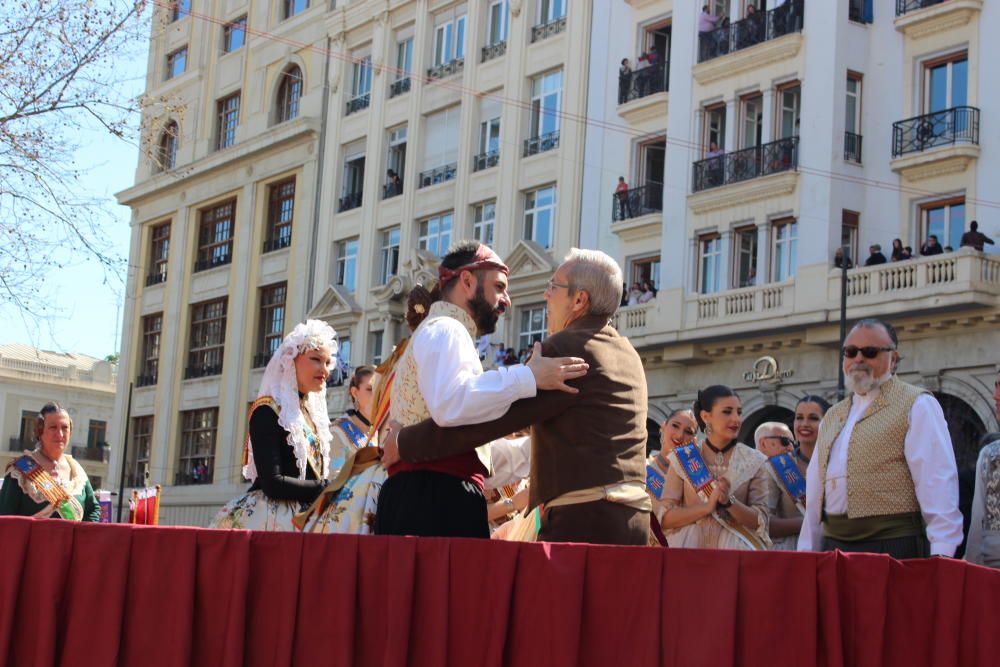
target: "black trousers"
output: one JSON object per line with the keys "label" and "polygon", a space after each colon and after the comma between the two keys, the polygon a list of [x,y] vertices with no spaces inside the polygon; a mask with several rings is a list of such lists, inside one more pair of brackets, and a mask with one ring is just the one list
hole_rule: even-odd
{"label": "black trousers", "polygon": [[832,551],[836,549],[846,552],[858,552],[886,554],[898,560],[918,558],[926,558],[930,556],[930,545],[925,535],[851,542],[838,540],[824,536],[821,545],[823,551]]}
{"label": "black trousers", "polygon": [[486,501],[478,487],[472,483],[451,475],[437,472],[420,470],[400,472],[387,479],[381,488],[374,527],[375,535],[403,535],[437,537],[468,537],[489,539],[490,535],[488,525]]}

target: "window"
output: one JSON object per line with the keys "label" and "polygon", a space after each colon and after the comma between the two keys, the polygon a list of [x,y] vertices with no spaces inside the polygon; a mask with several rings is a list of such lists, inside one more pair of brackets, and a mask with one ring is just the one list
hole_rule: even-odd
{"label": "window", "polygon": [[488,8],[487,19],[486,45],[491,46],[504,42],[507,38],[508,4],[508,0],[491,0]]}
{"label": "window", "polygon": [[544,24],[549,23],[566,16],[566,0],[539,0],[539,8],[540,12],[539,19],[539,24]]}
{"label": "window", "polygon": [[789,138],[799,135],[800,102],[801,92],[798,82],[779,88],[778,93],[780,105],[779,114],[779,139]]}
{"label": "window", "polygon": [[263,251],[268,252],[290,246],[294,210],[295,190],[296,181],[294,177],[268,186],[268,216]]}
{"label": "window", "polygon": [[129,453],[129,460],[126,466],[126,487],[141,488],[146,486],[150,457],[154,416],[150,416],[136,417],[132,419],[132,441]]}
{"label": "window", "polygon": [[227,309],[227,298],[215,300],[191,305],[191,318],[188,363],[184,378],[194,378],[220,374],[222,370]]}
{"label": "window", "polygon": [[151,232],[150,257],[150,271],[146,282],[148,286],[166,281],[169,252],[170,230],[170,221],[152,227]]}
{"label": "window", "polygon": [[337,243],[337,275],[336,284],[344,287],[349,291],[354,292],[356,288],[358,248],[359,242],[357,238],[343,241]]}
{"label": "window", "polygon": [[795,275],[797,248],[797,221],[793,219],[772,222],[773,248],[773,273],[772,278],[774,282],[781,282]]}
{"label": "window", "polygon": [[182,411],[181,415],[182,429],[175,481],[176,485],[210,484],[213,480],[218,412],[217,408]]}
{"label": "window", "polygon": [[759,94],[742,97],[740,101],[742,122],[741,130],[740,147],[745,149],[760,146],[762,141],[763,97]]}
{"label": "window", "polygon": [[217,106],[217,123],[218,121],[216,148],[220,150],[231,146],[235,143],[236,133],[239,118],[240,98],[240,94],[236,93],[218,101]]}
{"label": "window", "polygon": [[924,113],[932,113],[966,105],[968,88],[968,69],[967,52],[963,51],[943,58],[924,63]]}
{"label": "window", "polygon": [[383,359],[382,348],[383,348],[384,332],[381,331],[370,332],[370,357],[372,361],[372,365],[380,365]]}
{"label": "window", "polygon": [[158,361],[163,319],[162,312],[142,317],[142,334],[140,368],[140,373],[136,383],[139,387],[155,385],[158,377]]}
{"label": "window", "polygon": [[108,445],[106,441],[107,422],[102,420],[95,420],[91,419],[89,423],[87,442],[87,448],[91,449]]}
{"label": "window", "polygon": [[562,85],[562,70],[548,73],[532,78],[532,97],[530,113],[530,130],[532,138],[560,130],[560,120]]}
{"label": "window", "polygon": [[372,80],[372,71],[371,56],[369,55],[362,58],[355,59],[352,68],[351,100],[348,101],[347,112],[349,114],[368,107],[370,103],[370,95]]}
{"label": "window", "polygon": [[379,270],[379,284],[384,285],[388,283],[391,278],[397,274],[398,270],[400,242],[401,231],[400,227],[394,227],[381,232],[381,244]]}
{"label": "window", "polygon": [[284,122],[296,118],[299,114],[303,80],[301,70],[295,65],[282,72],[278,92],[277,122]]}
{"label": "window", "polygon": [[168,80],[183,74],[186,70],[187,47],[185,46],[168,54],[166,61],[166,79]]}
{"label": "window", "polygon": [[[460,60],[464,58],[466,19],[465,15],[454,16],[450,13],[446,16],[439,16],[435,27],[434,38],[433,65],[438,66],[446,64],[454,60]],[[464,12],[464,5],[459,9]]]}
{"label": "window", "polygon": [[713,150],[712,145],[714,144],[716,148],[714,150],[722,151],[725,147],[726,123],[726,107],[724,103],[710,107],[706,107],[704,111],[705,116],[704,137],[704,151],[707,157]]}
{"label": "window", "polygon": [[283,11],[282,18],[287,19],[300,13],[309,8],[309,0],[282,0],[283,6]]}
{"label": "window", "polygon": [[544,339],[547,333],[547,312],[544,306],[535,307],[522,309],[518,341],[518,347],[519,351],[531,348],[534,342],[538,342]]}
{"label": "window", "polygon": [[497,97],[484,97],[481,103],[479,113],[480,121],[478,144],[478,154],[474,161],[474,170],[477,171],[498,165],[501,136],[501,124],[502,104]]}
{"label": "window", "polygon": [[739,288],[752,286],[756,283],[757,269],[758,239],[758,231],[755,225],[734,229],[735,250],[734,265],[734,287]]}
{"label": "window", "polygon": [[171,4],[171,22],[176,21],[190,14],[191,8],[191,4],[190,0],[174,0]]}
{"label": "window", "polygon": [[343,193],[340,202],[339,211],[345,211],[360,207],[362,202],[364,181],[365,160],[364,149],[364,140],[345,147],[345,153],[347,157],[345,161]]}
{"label": "window", "polygon": [[[384,198],[388,198],[402,193],[405,174],[406,151],[407,145],[407,126],[402,126],[389,131],[388,151],[386,165],[387,169],[386,178],[386,184],[384,190]],[[394,175],[399,178],[394,179]]]}
{"label": "window", "polygon": [[704,294],[719,292],[721,288],[721,237],[717,234],[709,234],[699,237],[700,258],[699,265],[699,291]]}
{"label": "window", "polygon": [[648,281],[655,289],[659,289],[660,263],[660,255],[638,259],[632,261],[631,283],[641,283]]}
{"label": "window", "polygon": [[524,220],[524,238],[538,243],[546,248],[551,247],[556,213],[556,186],[550,186],[526,193]]}
{"label": "window", "polygon": [[35,430],[37,421],[38,413],[31,411],[22,411],[19,438],[20,449],[32,449],[37,441],[36,432]]}
{"label": "window", "polygon": [[494,242],[494,229],[496,201],[491,201],[475,206],[474,211],[473,238],[477,241],[485,245],[492,247]]}
{"label": "window", "polygon": [[413,59],[413,38],[410,37],[397,43],[396,52],[396,66],[397,70],[396,77],[397,80],[408,78],[412,71]]}
{"label": "window", "polygon": [[253,361],[253,368],[259,368],[265,366],[282,342],[284,328],[285,310],[287,295],[287,282],[276,284],[260,288],[260,314],[258,331],[257,352]]}
{"label": "window", "polygon": [[861,75],[853,72],[848,72],[846,84],[845,125],[845,130],[850,133],[861,134],[861,103],[862,81]]}
{"label": "window", "polygon": [[420,187],[437,184],[455,178],[455,168],[445,169],[443,174],[437,170],[446,167],[451,167],[457,163],[458,157],[460,133],[455,130],[460,126],[460,106],[455,106],[436,113],[430,114],[426,117],[425,132],[424,157],[422,165],[422,172],[433,172],[429,174],[423,173],[420,179]]}
{"label": "window", "polygon": [[224,25],[223,33],[223,52],[229,53],[238,49],[245,45],[246,37],[247,15],[244,15]]}
{"label": "window", "polygon": [[199,271],[230,263],[232,259],[232,245],[235,208],[236,200],[230,200],[200,212],[201,220],[200,224],[197,257],[194,270]]}
{"label": "window", "polygon": [[841,247],[847,246],[848,258],[852,264],[856,262],[858,257],[859,229],[860,214],[856,212],[843,209],[842,214],[841,236],[840,243]]}
{"label": "window", "polygon": [[160,136],[157,148],[156,162],[154,166],[155,170],[160,171],[165,171],[173,169],[176,164],[176,157],[178,145],[178,124],[174,121],[169,121],[164,128]]}
{"label": "window", "polygon": [[420,221],[418,225],[418,248],[426,250],[439,257],[443,256],[447,251],[451,243],[451,236],[453,220],[453,213],[449,212]]}
{"label": "window", "polygon": [[921,247],[931,235],[935,235],[941,247],[950,246],[954,248],[960,247],[960,241],[965,229],[965,202],[964,197],[956,198],[929,203],[921,206],[921,218],[920,241]]}

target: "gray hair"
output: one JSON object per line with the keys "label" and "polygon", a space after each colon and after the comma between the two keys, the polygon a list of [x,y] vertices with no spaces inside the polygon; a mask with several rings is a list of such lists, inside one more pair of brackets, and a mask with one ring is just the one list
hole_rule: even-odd
{"label": "gray hair", "polygon": [[771,421],[762,423],[758,426],[754,433],[754,445],[759,448],[761,439],[772,434],[776,431],[784,430],[791,433],[791,429],[785,424],[781,422]]}
{"label": "gray hair", "polygon": [[563,261],[567,269],[570,295],[575,294],[578,290],[588,293],[590,303],[589,314],[611,318],[616,313],[621,303],[623,284],[622,270],[615,260],[602,251],[572,248]]}

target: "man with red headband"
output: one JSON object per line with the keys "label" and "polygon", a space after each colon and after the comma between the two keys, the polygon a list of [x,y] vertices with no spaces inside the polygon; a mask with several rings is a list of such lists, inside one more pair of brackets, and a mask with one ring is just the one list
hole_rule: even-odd
{"label": "man with red headband", "polygon": [[[477,424],[501,417],[517,399],[535,396],[539,389],[554,389],[576,393],[565,381],[583,376],[588,366],[580,357],[544,358],[538,349],[529,363],[484,372],[475,344],[476,337],[494,332],[499,316],[512,305],[507,290],[509,269],[492,249],[476,242],[463,242],[454,247],[442,260],[437,287],[430,293],[433,301],[398,362],[391,391],[390,418],[403,426],[430,419],[443,426]],[[489,473],[489,448],[480,449],[421,463],[398,462],[388,467],[389,476],[381,490],[375,524],[377,534],[489,538],[489,534],[483,484]]]}

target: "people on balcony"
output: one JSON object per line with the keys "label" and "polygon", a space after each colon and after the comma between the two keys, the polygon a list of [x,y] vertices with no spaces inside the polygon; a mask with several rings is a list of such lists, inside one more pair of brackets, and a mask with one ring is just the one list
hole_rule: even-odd
{"label": "people on balcony", "polygon": [[617,219],[622,220],[627,219],[632,217],[632,213],[628,194],[629,188],[624,176],[620,176],[614,193],[618,209],[618,214]]}
{"label": "people on balcony", "polygon": [[983,233],[978,231],[978,222],[974,220],[970,222],[970,229],[962,235],[960,242],[960,247],[972,247],[976,250],[982,252],[985,244],[994,245],[994,241]]}
{"label": "people on balcony", "polygon": [[655,298],[656,294],[656,290],[650,281],[642,281],[641,292],[637,300],[639,304],[647,303]]}
{"label": "people on balcony", "polygon": [[632,74],[632,68],[628,58],[623,58],[620,65],[619,72],[619,98],[618,103],[623,104],[628,100],[629,90],[631,86]]}
{"label": "people on balcony", "polygon": [[703,7],[698,19],[698,30],[700,34],[709,33],[718,27],[721,17],[713,15],[710,10],[709,5],[705,4]]}
{"label": "people on balcony", "polygon": [[890,259],[893,262],[901,261],[908,258],[904,257],[905,251],[902,244],[901,239],[897,238],[892,241],[892,251]]}
{"label": "people on balcony", "polygon": [[627,305],[630,306],[638,305],[640,296],[642,295],[642,291],[639,283],[635,282],[632,286],[628,293]]}
{"label": "people on balcony", "polygon": [[870,256],[866,260],[864,266],[873,266],[887,263],[887,259],[881,251],[881,247],[880,244],[874,244],[870,246]]}
{"label": "people on balcony", "polygon": [[385,196],[389,197],[401,194],[402,192],[402,183],[398,174],[392,169],[388,169],[386,175]]}
{"label": "people on balcony", "polygon": [[936,235],[931,234],[928,238],[926,242],[921,246],[920,253],[923,256],[930,256],[943,254],[944,250],[940,244]]}
{"label": "people on balcony", "polygon": [[841,269],[845,268],[849,269],[853,268],[853,263],[849,257],[845,258],[843,249],[842,247],[838,247],[834,255],[834,263],[836,268]]}

